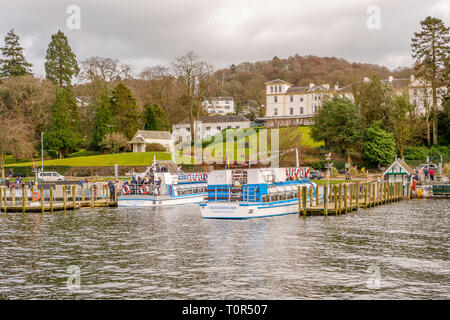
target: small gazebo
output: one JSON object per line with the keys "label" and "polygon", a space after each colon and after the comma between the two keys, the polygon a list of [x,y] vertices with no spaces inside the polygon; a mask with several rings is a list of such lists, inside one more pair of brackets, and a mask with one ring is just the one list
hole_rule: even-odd
{"label": "small gazebo", "polygon": [[387,169],[383,174],[384,180],[389,183],[398,182],[402,182],[403,188],[403,194],[405,195],[408,189],[408,188],[412,181],[413,176],[415,175],[415,171],[408,166],[404,160],[400,159],[396,159]]}

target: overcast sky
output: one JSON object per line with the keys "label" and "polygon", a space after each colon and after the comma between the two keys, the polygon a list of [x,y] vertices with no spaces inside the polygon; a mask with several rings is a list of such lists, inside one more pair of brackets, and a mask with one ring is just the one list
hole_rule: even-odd
{"label": "overcast sky", "polygon": [[[450,0],[309,0],[157,0],[69,0],[0,0],[0,25],[1,39],[12,27],[19,34],[27,58],[33,65],[35,75],[44,75],[44,59],[50,36],[60,29],[65,33],[79,61],[94,56],[115,58],[133,65],[136,74],[145,66],[166,64],[190,50],[218,68],[247,61],[269,60],[276,56],[282,59],[295,54],[340,57],[350,61],[379,64],[392,68],[411,65],[410,39],[420,28],[419,21],[429,15],[441,18],[449,27]],[[76,29],[76,19],[66,11],[71,4],[80,8],[80,29]]]}

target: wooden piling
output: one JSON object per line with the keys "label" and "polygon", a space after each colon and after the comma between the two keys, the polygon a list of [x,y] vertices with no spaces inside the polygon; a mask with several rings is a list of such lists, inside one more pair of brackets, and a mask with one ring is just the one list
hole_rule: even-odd
{"label": "wooden piling", "polygon": [[347,194],[348,188],[347,184],[344,184],[344,213],[346,214],[348,213],[347,202]]}
{"label": "wooden piling", "polygon": [[303,208],[303,216],[306,216],[307,210],[306,211],[307,201],[307,195],[306,186],[303,186],[302,194]]}
{"label": "wooden piling", "polygon": [[351,213],[353,209],[353,204],[354,188],[355,185],[354,184],[350,184],[349,189],[349,203],[350,201],[349,206],[349,207]]}
{"label": "wooden piling", "polygon": [[313,187],[314,186],[310,185],[309,190],[310,203],[310,207],[313,207]]}
{"label": "wooden piling", "polygon": [[355,184],[355,192],[356,208],[359,209],[359,184]]}
{"label": "wooden piling", "polygon": [[66,198],[67,194],[67,190],[66,190],[67,188],[65,184],[63,187],[63,203],[64,211],[66,211],[67,205],[66,201],[68,200]]}
{"label": "wooden piling", "polygon": [[338,207],[337,200],[338,202],[337,195],[337,185],[334,185],[333,189],[334,203],[335,214],[337,214]]}
{"label": "wooden piling", "polygon": [[368,192],[367,183],[365,183],[363,184],[364,192],[364,207],[367,208],[368,200]]}
{"label": "wooden piling", "polygon": [[91,193],[91,200],[90,198],[91,202],[91,206],[93,209],[94,205],[94,191],[93,191],[94,189],[93,184],[90,189]]}
{"label": "wooden piling", "polygon": [[316,206],[319,206],[319,197],[320,191],[319,193],[320,188],[319,185],[316,185],[315,191],[316,201]]}
{"label": "wooden piling", "polygon": [[50,208],[52,215],[53,213],[53,189],[51,185],[49,188],[49,194]]}
{"label": "wooden piling", "polygon": [[3,206],[3,189],[4,188],[0,187],[0,213],[1,213]]}
{"label": "wooden piling", "polygon": [[44,190],[42,186],[40,187],[41,205],[41,213],[44,214],[45,210],[45,204],[44,200],[45,200],[44,194]]}
{"label": "wooden piling", "polygon": [[25,213],[25,186],[22,186],[22,212]]}
{"label": "wooden piling", "polygon": [[12,205],[15,206],[15,188],[14,186],[11,190],[12,194],[11,193],[12,201]]}
{"label": "wooden piling", "polygon": [[373,208],[376,204],[376,198],[375,200],[376,194],[376,183],[372,183],[372,206]]}
{"label": "wooden piling", "polygon": [[82,200],[84,203],[85,199],[85,187],[83,182],[82,184]]}
{"label": "wooden piling", "polygon": [[326,183],[324,186],[324,213],[326,217],[328,214],[328,187]]}
{"label": "wooden piling", "polygon": [[72,195],[73,209],[75,212],[76,206],[76,186],[72,186]]}
{"label": "wooden piling", "polygon": [[298,211],[300,216],[302,211],[301,205],[302,201],[301,203],[301,187],[299,184],[298,189]]}

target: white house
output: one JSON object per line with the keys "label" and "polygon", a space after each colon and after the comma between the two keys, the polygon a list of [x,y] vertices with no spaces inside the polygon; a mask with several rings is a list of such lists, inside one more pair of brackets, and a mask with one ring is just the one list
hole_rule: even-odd
{"label": "white house", "polygon": [[129,142],[133,148],[133,152],[146,152],[146,145],[151,143],[155,143],[160,144],[165,147],[167,151],[172,153],[174,150],[174,140],[171,133],[168,131],[158,131],[138,130],[131,141]]}
{"label": "white house", "polygon": [[207,100],[203,101],[202,105],[205,110],[208,114],[215,114],[224,115],[228,114],[233,113],[235,112],[234,103],[234,98],[232,97],[216,97],[209,100]]}
{"label": "white house", "polygon": [[[422,79],[415,79],[413,74],[411,77],[408,87],[409,102],[415,106],[416,113],[424,115],[431,110],[433,104],[433,100],[432,87],[430,83]],[[447,92],[447,88],[444,86],[437,89],[437,101],[436,106],[438,110],[442,109],[442,102],[443,98]]]}
{"label": "white house", "polygon": [[[232,129],[250,128],[250,120],[241,115],[225,115],[223,116],[204,116],[194,122],[195,134],[195,139],[206,139],[210,138],[224,129],[234,128]],[[190,122],[188,117],[179,123],[172,126],[173,130],[173,134],[175,141],[191,141]]]}
{"label": "white house", "polygon": [[350,98],[353,102],[353,96],[350,90],[346,88],[340,88],[336,85],[333,89],[327,84],[317,86],[312,83],[306,87],[295,87],[291,84],[280,79],[276,79],[265,83],[266,87],[266,113],[265,117],[260,119],[265,121],[267,127],[295,126],[302,125],[312,125],[314,116],[322,105],[325,100],[336,96]]}

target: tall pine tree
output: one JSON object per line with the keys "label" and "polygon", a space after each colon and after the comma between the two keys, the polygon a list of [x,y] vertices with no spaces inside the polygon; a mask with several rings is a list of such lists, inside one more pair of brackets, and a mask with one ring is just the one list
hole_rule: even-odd
{"label": "tall pine tree", "polygon": [[78,75],[79,69],[75,54],[72,51],[68,43],[67,37],[59,30],[56,34],[52,35],[50,43],[47,50],[45,68],[47,78],[58,84],[60,88],[71,86],[72,77]]}
{"label": "tall pine tree", "polygon": [[51,156],[59,156],[60,159],[66,154],[72,151],[76,146],[78,142],[78,137],[77,132],[74,128],[73,119],[71,112],[72,106],[75,102],[73,95],[69,90],[57,88],[56,93],[56,100],[52,108],[52,118],[51,123],[44,135],[44,146]]}
{"label": "tall pine tree", "polygon": [[95,150],[99,150],[99,144],[102,140],[106,134],[114,132],[114,118],[111,107],[110,99],[106,91],[102,91],[100,96],[100,100],[96,110],[94,125],[93,139],[92,146]]}
{"label": "tall pine tree", "polygon": [[0,48],[1,52],[2,50],[3,59],[0,59],[1,66],[0,71],[0,78],[6,78],[16,76],[20,76],[28,74],[31,74],[31,70],[32,64],[27,62],[23,54],[23,47],[20,46],[19,40],[19,36],[15,34],[14,29],[11,29],[7,34],[4,39],[5,43],[4,47]]}
{"label": "tall pine tree", "polygon": [[137,130],[138,126],[138,108],[136,104],[136,101],[131,92],[123,83],[119,83],[114,89],[112,94],[111,105],[113,113],[115,120],[115,127],[113,131],[123,133],[129,140],[133,137]]}
{"label": "tall pine tree", "polygon": [[449,78],[448,71],[450,43],[449,28],[445,26],[441,19],[435,18],[429,16],[420,22],[422,29],[420,33],[414,33],[411,45],[413,51],[412,56],[416,61],[416,70],[418,75],[431,83],[432,91],[432,106],[431,111],[433,144],[437,144],[437,112],[438,88],[447,83]]}
{"label": "tall pine tree", "polygon": [[144,112],[145,130],[155,130],[160,131],[165,130],[169,130],[170,126],[167,115],[162,108],[157,105],[153,105],[149,103],[146,103]]}

